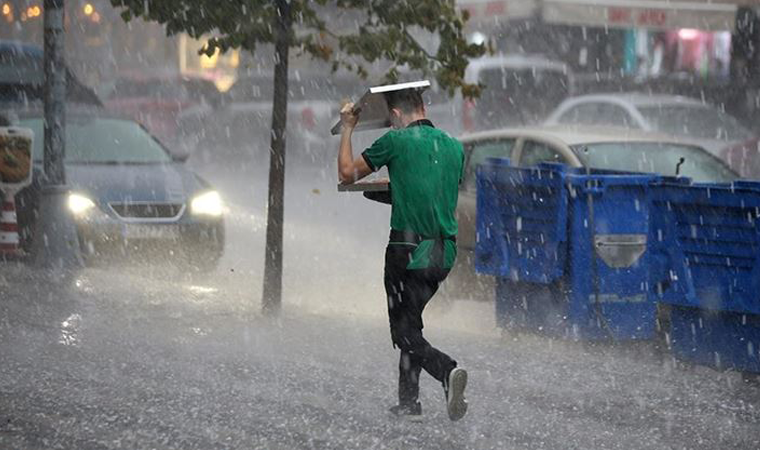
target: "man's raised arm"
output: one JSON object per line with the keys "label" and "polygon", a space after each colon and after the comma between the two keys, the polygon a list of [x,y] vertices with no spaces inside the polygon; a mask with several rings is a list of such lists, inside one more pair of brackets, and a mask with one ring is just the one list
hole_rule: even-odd
{"label": "man's raised arm", "polygon": [[372,170],[367,164],[364,158],[354,158],[351,141],[353,130],[358,120],[358,114],[354,114],[354,103],[347,103],[341,109],[341,115],[342,129],[338,160],[338,169],[339,179],[341,184],[351,184],[363,178],[372,173]]}

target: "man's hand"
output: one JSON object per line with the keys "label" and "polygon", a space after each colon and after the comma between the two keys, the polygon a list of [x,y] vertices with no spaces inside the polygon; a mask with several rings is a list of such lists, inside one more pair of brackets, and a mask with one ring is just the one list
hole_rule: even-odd
{"label": "man's hand", "polygon": [[341,122],[344,129],[348,129],[352,130],[356,125],[358,121],[359,116],[359,112],[354,110],[354,103],[350,102],[344,104],[340,111]]}

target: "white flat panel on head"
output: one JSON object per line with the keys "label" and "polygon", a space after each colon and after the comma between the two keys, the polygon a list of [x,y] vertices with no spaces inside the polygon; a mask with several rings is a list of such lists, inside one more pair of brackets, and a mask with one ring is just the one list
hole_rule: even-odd
{"label": "white flat panel on head", "polygon": [[369,88],[369,92],[373,94],[378,93],[384,93],[404,90],[409,89],[425,89],[430,87],[430,82],[427,80],[420,81],[403,83],[373,87]]}
{"label": "white flat panel on head", "polygon": [[[359,101],[355,103],[354,109],[360,111],[358,121],[354,130],[358,131],[380,129],[385,128],[390,126],[390,115],[385,96],[387,93],[410,89],[424,90],[431,86],[428,80],[419,81],[372,87],[363,95]],[[342,127],[340,120],[331,129],[331,135],[337,135],[341,133]]]}

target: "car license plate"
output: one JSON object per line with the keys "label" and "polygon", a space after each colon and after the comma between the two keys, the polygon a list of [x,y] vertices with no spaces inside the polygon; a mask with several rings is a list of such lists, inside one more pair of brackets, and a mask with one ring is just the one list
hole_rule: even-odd
{"label": "car license plate", "polygon": [[179,236],[179,229],[174,225],[126,225],[123,230],[123,236],[127,239],[177,239]]}

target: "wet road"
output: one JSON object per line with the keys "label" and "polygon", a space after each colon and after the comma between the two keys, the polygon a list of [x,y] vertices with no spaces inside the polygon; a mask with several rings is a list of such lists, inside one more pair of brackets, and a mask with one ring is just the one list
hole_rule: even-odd
{"label": "wet road", "polygon": [[442,390],[430,377],[423,377],[421,398],[425,414],[421,425],[397,420],[385,413],[394,400],[396,355],[390,344],[380,275],[389,211],[358,196],[336,193],[331,171],[294,170],[289,173],[286,203],[284,310],[279,320],[259,316],[266,190],[263,168],[206,170],[229,203],[227,252],[215,274],[190,278],[166,264],[87,269],[70,280],[52,280],[18,267],[2,267],[0,284],[0,449],[48,449],[53,448],[260,449],[466,449],[760,449],[760,388],[733,374],[677,364],[646,346],[592,347],[533,336],[501,336],[495,331],[489,302],[458,302],[426,311],[426,334],[470,370],[470,413],[462,422],[451,424],[445,414]]}

